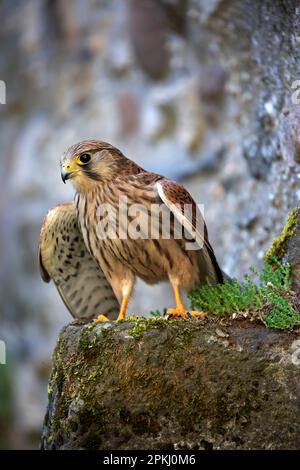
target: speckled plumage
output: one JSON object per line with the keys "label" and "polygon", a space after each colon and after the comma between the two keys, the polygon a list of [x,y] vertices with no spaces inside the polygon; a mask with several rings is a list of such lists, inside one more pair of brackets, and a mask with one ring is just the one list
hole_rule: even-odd
{"label": "speckled plumage", "polygon": [[99,309],[103,308],[110,319],[114,320],[117,316],[119,309],[119,304],[106,278],[91,255],[87,252],[78,223],[77,214],[73,202],[56,206],[48,211],[41,229],[39,257],[42,278],[46,282],[53,280],[65,304],[74,318],[80,318],[92,319],[99,314]]}
{"label": "speckled plumage", "polygon": [[[151,285],[169,279],[173,287],[179,311],[182,307],[178,289],[182,287],[187,291],[208,280],[213,284],[223,281],[223,275],[208,240],[207,230],[199,210],[188,191],[181,185],[160,175],[148,172],[124,156],[119,150],[107,143],[95,140],[81,142],[67,149],[61,161],[63,180],[71,179],[77,191],[75,199],[78,221],[85,245],[91,256],[104,274],[121,306],[121,310],[118,318],[124,318],[128,300],[131,294],[136,275]],[[127,197],[128,207],[132,204],[141,204],[147,215],[151,214],[153,204],[160,205],[163,211],[169,215],[171,223],[170,238],[165,240],[161,235],[157,240],[148,235],[146,238],[134,239],[130,237],[99,237],[98,231],[100,219],[98,208],[108,204],[118,212],[120,197]],[[186,238],[176,239],[174,234],[175,226],[179,222],[189,233],[193,232],[194,238],[201,249],[190,251],[186,249]],[[183,213],[185,203],[192,207],[190,218]],[[196,215],[203,223],[203,231],[196,227]],[[159,234],[165,225],[159,220]],[[132,220],[128,212],[126,216],[128,221]],[[118,225],[124,223],[118,219]]]}
{"label": "speckled plumage", "polygon": [[[131,278],[132,274],[142,278],[146,283],[153,284],[162,281],[168,280],[169,276],[179,277],[181,286],[187,290],[194,288],[208,277],[213,284],[220,280],[218,269],[213,253],[207,240],[203,249],[195,251],[186,251],[184,247],[187,239],[171,240],[158,239],[160,240],[144,239],[133,240],[129,238],[123,240],[106,238],[100,240],[95,231],[95,226],[99,221],[95,214],[98,205],[108,203],[116,207],[120,196],[127,196],[128,204],[135,203],[143,203],[150,215],[150,205],[163,203],[157,192],[156,183],[159,182],[163,185],[170,185],[169,181],[157,175],[140,173],[135,175],[117,177],[112,181],[94,188],[88,192],[77,194],[76,203],[80,223],[86,244],[112,285],[117,296],[121,301],[122,295],[120,281],[121,271],[124,278]],[[188,193],[178,184],[174,182],[173,191],[180,189],[186,198],[186,202],[190,202]],[[118,273],[115,272],[118,265]],[[170,197],[174,196],[171,191]]]}

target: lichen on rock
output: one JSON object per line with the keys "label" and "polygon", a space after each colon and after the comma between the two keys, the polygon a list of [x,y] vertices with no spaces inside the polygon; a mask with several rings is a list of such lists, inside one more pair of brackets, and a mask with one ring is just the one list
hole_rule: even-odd
{"label": "lichen on rock", "polygon": [[298,223],[299,215],[299,206],[290,211],[287,217],[283,227],[281,231],[273,240],[269,248],[265,253],[264,257],[267,261],[270,257],[275,257],[280,260],[283,259],[287,251],[288,245],[288,240],[295,235],[296,227]]}
{"label": "lichen on rock", "polygon": [[279,235],[274,238],[269,248],[265,254],[265,259],[267,259],[271,256],[275,256],[284,262],[288,262],[291,267],[292,288],[298,294],[300,290],[300,211],[300,207],[299,205],[290,211],[288,215],[282,230]]}

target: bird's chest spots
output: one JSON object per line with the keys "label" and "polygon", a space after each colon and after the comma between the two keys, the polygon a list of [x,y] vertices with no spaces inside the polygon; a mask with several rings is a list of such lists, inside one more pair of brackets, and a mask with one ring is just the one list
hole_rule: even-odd
{"label": "bird's chest spots", "polygon": [[113,189],[108,193],[100,192],[92,197],[81,197],[77,204],[78,214],[85,243],[88,249],[98,260],[101,265],[101,257],[108,260],[113,258],[127,265],[139,275],[145,279],[155,275],[159,277],[164,276],[166,266],[171,260],[162,248],[159,240],[152,240],[151,233],[151,223],[152,205],[156,203],[156,195],[150,191],[144,191],[132,192],[132,188],[126,192],[116,189],[115,194]]}

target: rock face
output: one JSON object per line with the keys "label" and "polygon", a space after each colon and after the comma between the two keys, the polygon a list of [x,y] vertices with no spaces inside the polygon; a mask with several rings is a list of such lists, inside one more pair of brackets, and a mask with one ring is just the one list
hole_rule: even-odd
{"label": "rock face", "polygon": [[293,334],[268,330],[264,327],[248,323],[243,320],[221,326],[211,321],[201,324],[196,322],[158,319],[141,319],[115,324],[104,324],[100,327],[71,325],[64,328],[60,334],[54,356],[54,366],[49,387],[49,403],[44,426],[41,449],[300,449],[300,373],[300,352]]}

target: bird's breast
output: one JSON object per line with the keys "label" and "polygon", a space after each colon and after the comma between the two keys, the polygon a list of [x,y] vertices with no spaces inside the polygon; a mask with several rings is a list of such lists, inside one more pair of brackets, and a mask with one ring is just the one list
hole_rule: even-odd
{"label": "bird's breast", "polygon": [[104,272],[107,266],[111,267],[115,259],[127,266],[137,275],[149,283],[155,283],[167,279],[168,273],[176,268],[176,263],[180,264],[180,269],[191,270],[192,262],[182,248],[182,241],[173,239],[173,220],[170,216],[170,212],[166,206],[160,202],[154,190],[135,188],[129,185],[121,187],[112,185],[90,194],[78,197],[76,203],[80,225],[84,240],[88,250],[97,260]]}

